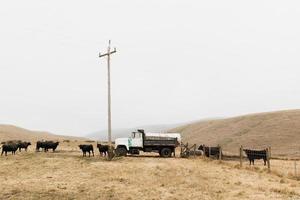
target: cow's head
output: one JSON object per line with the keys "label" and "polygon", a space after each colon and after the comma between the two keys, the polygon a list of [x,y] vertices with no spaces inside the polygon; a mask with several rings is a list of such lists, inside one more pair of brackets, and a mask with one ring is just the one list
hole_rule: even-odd
{"label": "cow's head", "polygon": [[247,155],[250,154],[251,154],[251,150],[247,149],[243,149],[243,150]]}
{"label": "cow's head", "polygon": [[204,145],[200,145],[198,149],[198,150],[202,150],[203,152],[204,148]]}

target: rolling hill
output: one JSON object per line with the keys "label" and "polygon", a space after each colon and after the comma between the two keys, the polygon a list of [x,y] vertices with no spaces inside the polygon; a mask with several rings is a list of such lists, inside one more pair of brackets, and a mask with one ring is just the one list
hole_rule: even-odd
{"label": "rolling hill", "polygon": [[65,136],[52,134],[47,132],[37,131],[33,131],[21,128],[16,126],[10,125],[0,125],[0,141],[15,140],[34,141],[45,139],[46,140],[62,140],[66,139],[73,140],[82,140],[86,138],[75,137],[71,136]]}
{"label": "rolling hill", "polygon": [[253,148],[258,149],[265,148],[269,146],[272,148],[272,155],[296,157],[300,157],[300,110],[289,110],[285,111],[281,111],[265,113],[252,114],[230,118],[213,120],[208,120],[189,124],[172,129],[169,131],[182,133],[183,139],[185,142],[209,145],[216,145],[218,144],[222,146],[224,151],[230,153],[237,154],[239,146],[242,145],[246,148]]}

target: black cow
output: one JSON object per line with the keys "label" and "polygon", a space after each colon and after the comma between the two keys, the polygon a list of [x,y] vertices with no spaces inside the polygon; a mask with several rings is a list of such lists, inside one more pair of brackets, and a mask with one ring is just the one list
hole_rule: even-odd
{"label": "black cow", "polygon": [[31,143],[29,142],[20,142],[22,143],[18,143],[18,148],[21,153],[21,149],[25,149],[26,153],[27,151],[27,149],[30,144],[31,146]]}
{"label": "black cow", "polygon": [[81,149],[83,153],[83,157],[86,157],[86,152],[90,153],[89,154],[89,158],[90,156],[91,151],[93,156],[94,156],[94,154],[93,145],[91,144],[85,144],[83,145],[79,145],[80,150]]}
{"label": "black cow", "polygon": [[242,150],[246,153],[248,160],[249,158],[250,166],[252,162],[254,166],[254,160],[257,159],[263,159],[264,161],[264,165],[266,165],[267,157],[267,151],[265,150],[256,150],[244,149]]}
{"label": "black cow", "polygon": [[99,149],[100,155],[100,156],[104,156],[102,155],[106,156],[108,152],[109,146],[107,145],[102,145],[97,143],[97,148]]}
{"label": "black cow", "polygon": [[10,144],[6,144],[2,145],[2,150],[1,157],[5,151],[5,156],[7,156],[7,152],[12,152],[13,156],[15,154],[18,148],[18,144],[14,143],[8,143]]}
{"label": "black cow", "polygon": [[39,151],[41,147],[43,149],[44,149],[45,143],[45,141],[37,141],[36,146],[36,151]]}
{"label": "black cow", "polygon": [[59,144],[59,142],[56,142],[51,141],[47,142],[45,147],[45,151],[48,151],[48,149],[52,149],[53,151],[54,152]]}
{"label": "black cow", "polygon": [[219,151],[222,149],[219,147],[211,147],[203,145],[200,145],[198,149],[198,150],[202,150],[204,154],[206,157],[215,156],[219,156],[220,152],[221,154],[223,153]]}
{"label": "black cow", "polygon": [[39,151],[40,148],[44,149],[44,152],[46,152],[50,149],[54,150],[52,151],[54,152],[59,144],[59,142],[47,141],[37,141],[36,147],[36,151]]}

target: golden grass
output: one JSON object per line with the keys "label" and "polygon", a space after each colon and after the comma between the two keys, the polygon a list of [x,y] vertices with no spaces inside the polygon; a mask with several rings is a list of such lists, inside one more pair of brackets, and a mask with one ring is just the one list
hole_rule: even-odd
{"label": "golden grass", "polygon": [[170,200],[177,199],[206,199],[210,200],[221,199],[296,199],[300,199],[300,185],[299,181],[288,179],[284,179],[272,174],[263,171],[259,173],[255,170],[239,169],[226,161],[220,162],[207,159],[198,158],[192,159],[173,158],[165,159],[157,157],[156,154],[147,154],[137,157],[130,157],[118,158],[111,162],[107,161],[99,156],[98,151],[95,157],[82,158],[82,155],[77,146],[80,142],[69,141],[60,145],[57,153],[34,152],[32,146],[28,153],[22,152],[14,156],[0,157],[0,199],[113,199],[147,199],[151,200],[162,199]]}

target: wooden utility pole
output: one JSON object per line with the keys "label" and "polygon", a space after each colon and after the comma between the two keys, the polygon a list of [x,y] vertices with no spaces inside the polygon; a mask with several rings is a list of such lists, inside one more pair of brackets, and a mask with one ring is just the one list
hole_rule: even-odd
{"label": "wooden utility pole", "polygon": [[110,78],[110,55],[117,52],[115,47],[113,51],[111,51],[110,44],[111,46],[111,42],[109,39],[109,45],[107,49],[107,53],[103,54],[99,53],[99,57],[102,57],[107,56],[107,66],[108,70],[107,72],[108,80],[107,84],[108,82],[108,139],[109,145],[108,158],[110,161],[113,157],[113,152],[111,138],[111,95]]}

